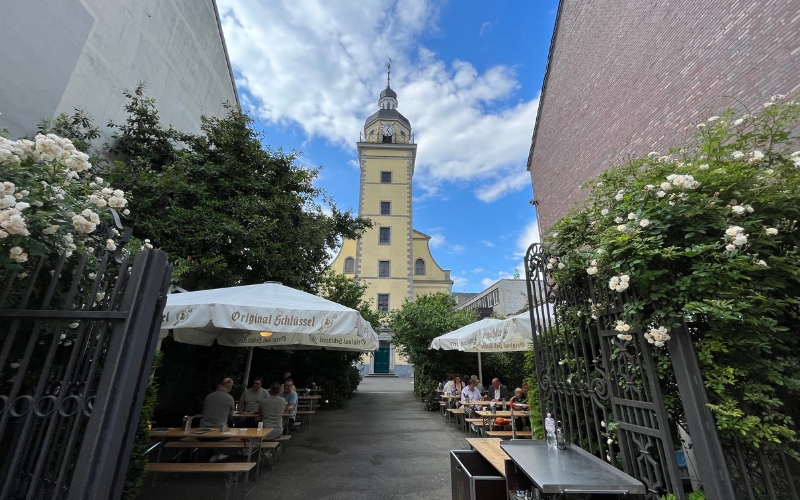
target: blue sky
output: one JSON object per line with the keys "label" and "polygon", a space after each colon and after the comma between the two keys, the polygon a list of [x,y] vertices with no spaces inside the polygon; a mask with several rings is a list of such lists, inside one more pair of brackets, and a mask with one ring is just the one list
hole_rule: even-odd
{"label": "blue sky", "polygon": [[524,251],[538,237],[529,176],[525,168],[558,0],[477,2],[473,1],[382,0],[360,2],[311,0],[295,1],[217,0],[242,105],[255,117],[268,145],[303,152],[301,163],[322,169],[317,185],[331,194],[339,208],[357,211],[359,175],[355,145],[367,116],[376,111],[379,93],[386,85],[386,56],[392,56],[392,87],[398,94],[398,110],[410,120],[418,147],[414,187],[414,228],[432,236],[432,254],[441,266],[452,271],[455,291],[478,291],[521,268]]}

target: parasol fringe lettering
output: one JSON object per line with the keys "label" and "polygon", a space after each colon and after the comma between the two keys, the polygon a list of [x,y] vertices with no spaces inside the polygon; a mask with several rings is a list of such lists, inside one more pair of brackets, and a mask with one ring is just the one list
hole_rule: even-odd
{"label": "parasol fringe lettering", "polygon": [[273,322],[273,315],[262,316],[254,314],[241,313],[237,311],[231,314],[231,321],[245,323],[249,325],[298,326],[302,326],[315,327],[316,317],[308,318],[302,318],[292,315],[284,315],[276,314]]}

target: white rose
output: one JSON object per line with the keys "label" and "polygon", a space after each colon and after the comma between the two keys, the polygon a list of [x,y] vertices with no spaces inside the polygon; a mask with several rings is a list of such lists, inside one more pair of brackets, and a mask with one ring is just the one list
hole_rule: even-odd
{"label": "white rose", "polygon": [[630,220],[634,220],[636,219],[636,215],[633,213],[629,213],[627,217]]}
{"label": "white rose", "polygon": [[738,205],[734,205],[731,209],[735,214],[740,215],[744,213],[746,209],[745,208],[745,207]]}
{"label": "white rose", "polygon": [[709,165],[707,164],[702,164],[697,167],[701,170],[707,170],[709,167]]}
{"label": "white rose", "polygon": [[607,208],[605,208],[601,210],[601,215],[605,216],[608,215],[609,211]]}
{"label": "white rose", "polygon": [[650,223],[651,222],[647,219],[643,219],[639,221],[639,225],[644,228],[645,227],[647,227]]}
{"label": "white rose", "polygon": [[625,232],[627,228],[627,226],[623,224],[621,224],[617,226],[617,230],[621,232]]}
{"label": "white rose", "polygon": [[743,234],[737,234],[733,239],[732,243],[737,246],[742,246],[746,244],[747,242],[747,237]]}
{"label": "white rose", "polygon": [[738,159],[744,156],[744,153],[740,151],[735,151],[731,154],[734,159]]}
{"label": "white rose", "polygon": [[770,227],[771,228],[766,228],[766,234],[771,236],[776,235],[778,234],[778,230],[779,229]]}
{"label": "white rose", "polygon": [[624,221],[625,220],[621,217],[617,217],[614,219],[617,224],[623,223]]}
{"label": "white rose", "polygon": [[733,123],[734,126],[738,126],[742,124],[744,121],[743,117],[738,119],[736,119]]}
{"label": "white rose", "polygon": [[622,201],[624,198],[624,194],[620,193],[619,193],[615,196],[615,200],[620,201]]}
{"label": "white rose", "polygon": [[735,250],[736,250],[736,246],[732,244],[729,244],[725,246],[726,250],[731,252]]}
{"label": "white rose", "polygon": [[758,260],[756,263],[757,265],[767,267],[767,263],[763,260]]}

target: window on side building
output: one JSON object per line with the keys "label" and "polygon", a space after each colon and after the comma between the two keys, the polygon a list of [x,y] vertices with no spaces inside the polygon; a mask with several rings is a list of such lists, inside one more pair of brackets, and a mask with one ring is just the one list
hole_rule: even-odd
{"label": "window on side building", "polygon": [[391,244],[391,227],[379,227],[379,245],[387,245]]}
{"label": "window on side building", "polygon": [[390,171],[382,171],[381,174],[381,183],[391,183],[392,181],[392,172]]}
{"label": "window on side building", "polygon": [[423,258],[417,258],[415,262],[414,274],[422,276],[426,275],[426,264]]}
{"label": "window on side building", "polygon": [[387,201],[381,201],[380,204],[380,215],[391,215],[391,202]]}
{"label": "window on side building", "polygon": [[378,294],[377,299],[377,307],[378,311],[384,311],[389,312],[389,294]]}
{"label": "window on side building", "polygon": [[347,274],[354,274],[354,264],[355,262],[353,257],[349,257],[345,259],[344,268],[344,273]]}
{"label": "window on side building", "polygon": [[390,261],[386,260],[379,260],[378,263],[378,278],[390,278]]}

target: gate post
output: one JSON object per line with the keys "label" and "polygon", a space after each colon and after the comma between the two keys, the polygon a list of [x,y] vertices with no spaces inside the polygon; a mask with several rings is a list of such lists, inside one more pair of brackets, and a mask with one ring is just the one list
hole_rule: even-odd
{"label": "gate post", "polygon": [[125,321],[115,325],[94,406],[76,464],[67,500],[117,499],[121,494],[138,421],[149,378],[166,300],[166,293],[171,273],[167,254],[159,250],[146,250],[137,256],[119,308],[129,313]]}
{"label": "gate post", "polygon": [[734,499],[735,495],[714,419],[708,406],[708,400],[702,375],[696,353],[686,326],[682,324],[681,331],[671,336],[667,344],[681,400],[685,413],[703,489],[708,499]]}

